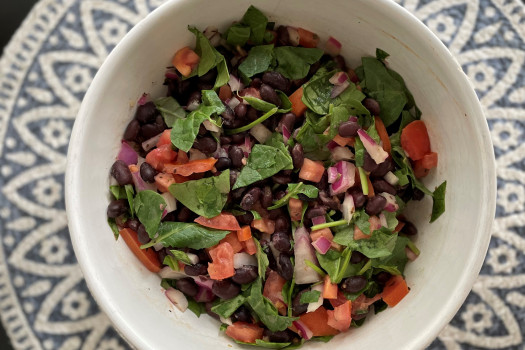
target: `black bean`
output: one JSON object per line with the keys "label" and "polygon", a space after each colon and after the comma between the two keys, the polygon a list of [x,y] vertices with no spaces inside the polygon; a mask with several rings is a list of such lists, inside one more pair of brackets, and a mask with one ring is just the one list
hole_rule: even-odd
{"label": "black bean", "polygon": [[215,164],[215,168],[219,171],[222,171],[227,169],[231,166],[231,162],[232,163],[230,159],[226,157],[220,157]]}
{"label": "black bean", "polygon": [[260,88],[260,91],[261,99],[265,101],[273,104],[279,107],[280,107],[282,102],[280,98],[274,89],[270,86],[266,84],[262,84]]}
{"label": "black bean", "polygon": [[245,116],[248,121],[254,121],[259,118],[259,115],[256,109],[250,106],[247,108],[246,116]]}
{"label": "black bean", "polygon": [[277,217],[275,220],[275,231],[277,232],[281,231],[282,232],[288,232],[288,231],[290,227],[290,221],[284,215]]}
{"label": "black bean", "polygon": [[291,112],[287,113],[285,113],[282,117],[279,123],[280,125],[278,129],[278,131],[283,132],[282,126],[286,126],[287,130],[291,133],[293,133],[295,121],[296,121],[296,115]]}
{"label": "black bean", "polygon": [[311,76],[313,75],[318,71],[322,64],[320,61],[318,61],[311,65],[309,70],[308,75]]}
{"label": "black bean", "polygon": [[156,115],[157,115],[157,110],[155,104],[152,102],[148,102],[143,105],[139,105],[137,108],[135,115],[135,119],[137,119],[140,123],[145,124],[150,122],[154,120]]}
{"label": "black bean", "polygon": [[246,306],[242,305],[231,315],[231,318],[232,322],[245,322],[250,323],[252,322],[252,318],[250,312]]}
{"label": "black bean", "polygon": [[143,180],[149,183],[151,183],[155,182],[155,177],[158,173],[149,163],[145,162],[141,164],[140,171],[140,175]]}
{"label": "black bean", "polygon": [[242,284],[247,284],[253,282],[258,276],[258,271],[256,266],[249,265],[245,265],[241,267],[236,269],[235,268],[235,273],[232,279],[235,283]]}
{"label": "black bean", "polygon": [[273,176],[272,177],[273,182],[279,184],[287,184],[291,182],[291,177],[289,174],[283,173],[282,171]]}
{"label": "black bean", "polygon": [[392,275],[389,273],[385,271],[381,271],[376,275],[374,277],[375,281],[379,283],[380,284],[384,284],[390,279]]}
{"label": "black bean", "polygon": [[339,199],[335,196],[332,197],[327,194],[326,191],[320,191],[319,194],[319,198],[322,203],[330,208],[335,210],[339,210],[341,204]]}
{"label": "black bean", "polygon": [[326,213],[326,209],[323,207],[314,207],[307,209],[307,210],[305,214],[305,219],[308,221],[316,217],[320,216],[324,216]]}
{"label": "black bean", "polygon": [[151,240],[148,233],[147,232],[145,226],[142,224],[140,224],[137,231],[138,239],[141,244],[145,244],[147,243]]}
{"label": "black bean", "polygon": [[[211,259],[209,255],[205,249],[201,249],[196,252],[196,253],[198,257],[200,262],[203,263],[211,261]],[[206,274],[205,272],[204,274]]]}
{"label": "black bean", "polygon": [[232,199],[236,200],[237,201],[241,199],[242,199],[243,196],[245,191],[246,191],[246,187],[242,187],[231,191],[231,195]]}
{"label": "black bean", "polygon": [[187,102],[187,106],[196,106],[201,104],[202,95],[200,91],[195,91],[190,94],[190,95]]}
{"label": "black bean", "polygon": [[211,309],[214,305],[214,302],[206,302],[205,305],[206,313],[212,317],[218,320],[220,320],[220,316],[213,312]]}
{"label": "black bean", "polygon": [[320,190],[327,190],[328,188],[328,177],[327,172],[324,172],[321,179],[318,183],[315,184],[315,188],[316,187]]}
{"label": "black bean", "polygon": [[285,232],[280,231],[273,234],[271,236],[272,243],[275,249],[276,249],[280,252],[288,253],[289,252],[291,248],[291,244],[290,239],[287,233]]}
{"label": "black bean", "polygon": [[286,194],[286,192],[281,190],[281,191],[276,192],[274,196],[274,200],[276,201],[283,198]]}
{"label": "black bean", "polygon": [[206,264],[198,263],[197,264],[189,265],[185,265],[184,267],[184,271],[187,275],[192,276],[206,275],[207,273],[207,268]]}
{"label": "black bean", "polygon": [[363,289],[367,284],[367,279],[363,276],[351,276],[353,277],[346,278],[341,284],[341,289],[346,292],[351,293],[355,293]]}
{"label": "black bean", "polygon": [[235,134],[231,136],[232,138],[232,143],[237,144],[243,144],[245,143],[245,139],[247,135],[246,133],[238,133],[240,134]]}
{"label": "black bean", "polygon": [[203,137],[201,138],[197,138],[194,143],[193,146],[194,148],[199,150],[204,153],[209,154],[210,154],[216,151],[217,147],[217,142],[211,137]]}
{"label": "black bean", "polygon": [[279,257],[279,265],[280,267],[278,272],[285,280],[290,281],[293,277],[294,269],[289,256],[284,254],[280,254]]}
{"label": "black bean", "polygon": [[265,209],[271,206],[273,202],[273,194],[271,189],[270,186],[265,186],[263,189],[261,200],[261,206]]}
{"label": "black bean", "polygon": [[288,217],[288,213],[284,211],[283,207],[281,207],[276,209],[268,211],[268,218],[271,220],[275,220],[279,218],[280,217]]}
{"label": "black bean", "polygon": [[186,207],[182,207],[179,212],[177,219],[181,222],[186,222],[190,221],[193,215],[191,211],[187,208]]}
{"label": "black bean", "polygon": [[286,26],[279,26],[277,29],[277,43],[282,46],[285,46],[290,45],[290,41],[289,34],[288,30]]}
{"label": "black bean", "polygon": [[368,172],[371,172],[375,170],[378,166],[377,164],[372,158],[366,150],[364,152],[364,160],[363,169]]}
{"label": "black bean", "polygon": [[163,117],[161,115],[157,115],[156,119],[155,120],[155,124],[158,126],[159,130],[165,131],[163,130],[167,129],[167,126],[165,122]]}
{"label": "black bean", "polygon": [[212,287],[212,292],[217,296],[222,299],[230,299],[236,296],[240,293],[240,286],[228,280],[221,280],[219,281],[214,281]]}
{"label": "black bean", "polygon": [[308,304],[302,304],[300,301],[301,295],[307,291],[309,289],[305,289],[296,294],[292,302],[292,315],[294,316],[298,316],[306,312],[308,307]]}
{"label": "black bean", "polygon": [[262,77],[262,82],[268,85],[277,90],[279,90],[285,92],[290,89],[290,81],[281,74],[281,73],[273,71],[268,71],[270,72],[265,72]]}
{"label": "black bean", "polygon": [[124,140],[129,141],[136,141],[138,134],[140,130],[140,124],[137,120],[133,119],[128,125],[125,131],[123,136]]}
{"label": "black bean", "polygon": [[292,341],[294,337],[294,333],[291,331],[287,329],[283,331],[277,331],[273,332],[267,329],[264,329],[263,336],[268,337],[268,338],[270,342],[281,343],[288,343]]}
{"label": "black bean", "polygon": [[366,313],[352,314],[351,317],[352,320],[357,321],[367,317],[368,313],[368,310]]}
{"label": "black bean", "polygon": [[242,200],[240,204],[241,208],[248,211],[252,209],[255,204],[256,203],[260,200],[262,193],[261,189],[257,187],[253,187],[244,195]]}
{"label": "black bean", "polygon": [[198,135],[201,136],[205,135],[207,132],[207,130],[203,124],[201,124],[199,128]]}
{"label": "black bean", "polygon": [[246,116],[248,108],[247,107],[249,106],[245,105],[247,104],[241,103],[234,108],[234,112],[237,117],[239,118],[243,118]]}
{"label": "black bean", "polygon": [[227,145],[231,143],[232,142],[232,138],[228,136],[220,136],[220,144],[223,145]]}
{"label": "black bean", "polygon": [[365,209],[368,214],[371,215],[376,215],[380,213],[382,211],[386,204],[386,200],[383,196],[377,195],[376,195],[371,198],[368,199]]}
{"label": "black bean", "polygon": [[169,221],[173,221],[171,222],[177,221],[177,217],[178,213],[176,211],[172,211],[172,212],[166,214],[161,220],[162,222]]}
{"label": "black bean", "polygon": [[293,167],[297,169],[302,167],[304,160],[304,154],[302,145],[298,143],[296,143],[292,149],[291,154],[291,155],[293,162]]}
{"label": "black bean", "polygon": [[161,133],[161,132],[165,129],[156,124],[146,124],[141,127],[140,132],[140,136],[145,140],[149,139]]}
{"label": "black bean", "polygon": [[343,137],[353,137],[357,135],[357,131],[360,129],[360,125],[356,122],[352,121],[345,121],[340,124],[338,130],[339,135]]}
{"label": "black bean", "polygon": [[386,175],[389,171],[393,171],[394,167],[391,158],[389,157],[383,162],[378,165],[376,169],[373,170],[370,174],[371,177],[382,177]]}
{"label": "black bean", "polygon": [[417,234],[418,232],[417,228],[416,227],[413,223],[409,221],[405,221],[405,224],[401,230],[401,232],[407,235],[412,236]]}
{"label": "black bean", "polygon": [[224,105],[225,109],[221,116],[223,122],[223,126],[227,128],[231,128],[234,127],[235,120],[235,116],[234,112],[227,104]]}
{"label": "black bean", "polygon": [[334,57],[333,60],[338,68],[344,71],[346,71],[346,63],[344,57],[340,55],[338,55]]}
{"label": "black bean", "polygon": [[420,189],[416,188],[413,189],[412,199],[418,201],[422,200],[423,199],[425,195]]}
{"label": "black bean", "polygon": [[262,80],[259,78],[254,78],[250,83],[250,87],[252,87],[256,89],[258,89],[260,88],[262,84]]}
{"label": "black bean", "polygon": [[207,73],[203,75],[198,78],[200,82],[206,83],[211,84],[209,83],[214,83],[218,74],[217,69],[210,69]]}
{"label": "black bean", "polygon": [[365,98],[363,102],[363,106],[369,110],[372,116],[379,116],[380,114],[380,106],[378,102],[374,99],[370,98]]}
{"label": "black bean", "polygon": [[249,213],[246,213],[237,217],[238,221],[242,224],[246,225],[250,225],[254,218],[252,213],[248,212]]}
{"label": "black bean", "polygon": [[192,278],[182,278],[175,281],[175,287],[184,294],[188,296],[193,297],[197,295],[199,288],[198,286]]}
{"label": "black bean", "polygon": [[[158,260],[161,262],[163,262],[166,256],[168,256],[169,250],[166,248],[159,250],[157,253]],[[149,249],[155,249],[153,248],[146,248]]]}
{"label": "black bean", "polygon": [[131,172],[125,162],[121,160],[118,160],[112,165],[111,170],[111,174],[115,179],[120,186],[122,186],[133,183],[133,180]]}
{"label": "black bean", "polygon": [[356,187],[352,189],[348,192],[352,195],[355,207],[358,208],[362,207],[365,204],[366,200],[366,196],[362,193],[362,189],[358,187]]}
{"label": "black bean", "polygon": [[115,218],[123,214],[127,213],[128,209],[128,204],[127,200],[121,199],[117,200],[114,200],[110,202],[107,208],[107,216],[110,218]]}
{"label": "black bean", "polygon": [[138,231],[139,225],[141,225],[141,223],[136,219],[129,219],[125,224],[126,227],[131,229],[136,232]]}
{"label": "black bean", "polygon": [[239,172],[235,170],[231,170],[230,173],[230,189],[233,188],[234,185],[237,180]]}
{"label": "black bean", "polygon": [[241,168],[243,165],[242,161],[244,157],[244,153],[242,149],[236,146],[231,146],[228,153],[232,163],[233,168]]}
{"label": "black bean", "polygon": [[375,193],[380,193],[385,192],[394,195],[396,195],[396,190],[394,187],[384,180],[376,180],[372,182],[372,183]]}
{"label": "black bean", "polygon": [[366,259],[366,256],[365,256],[361,253],[357,251],[353,251],[351,254],[350,262],[353,264],[355,264],[359,263],[365,259]]}

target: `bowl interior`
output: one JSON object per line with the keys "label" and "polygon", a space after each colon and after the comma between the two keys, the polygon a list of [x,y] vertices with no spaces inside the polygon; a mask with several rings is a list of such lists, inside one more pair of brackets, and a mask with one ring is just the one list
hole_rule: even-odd
{"label": "bowl interior", "polygon": [[465,298],[478,272],[487,248],[495,203],[495,181],[492,146],[480,106],[461,69],[439,41],[417,20],[391,1],[333,0],[329,3],[312,0],[224,0],[211,2],[203,0],[174,0],[163,6],[132,30],[105,62],[89,89],[76,122],[71,142],[66,182],[68,216],[76,254],[94,296],[126,338],[139,349],[159,349],[168,344],[204,349],[239,345],[219,334],[217,322],[206,316],[199,319],[189,311],[183,314],[171,306],[161,291],[159,278],[145,269],[120,239],[116,243],[106,222],[109,180],[108,173],[120,146],[120,137],[133,114],[135,102],[144,91],[156,97],[164,95],[163,75],[176,49],[186,45],[194,45],[194,36],[186,29],[187,25],[195,25],[202,30],[209,25],[218,25],[222,30],[231,22],[239,19],[250,4],[254,4],[276,22],[307,28],[317,33],[325,40],[331,35],[341,41],[348,65],[356,68],[362,55],[374,55],[377,46],[390,53],[389,66],[402,75],[422,112],[430,134],[432,147],[439,155],[439,167],[424,181],[431,190],[446,178],[448,182],[445,214],[433,224],[429,224],[431,201],[427,200],[412,207],[408,214],[420,231],[416,243],[422,252],[420,258],[407,266],[406,274],[411,293],[397,306],[369,319],[362,327],[335,338],[328,344],[313,342],[304,348],[338,348],[350,344],[355,348],[421,348],[430,342],[455,313]]}

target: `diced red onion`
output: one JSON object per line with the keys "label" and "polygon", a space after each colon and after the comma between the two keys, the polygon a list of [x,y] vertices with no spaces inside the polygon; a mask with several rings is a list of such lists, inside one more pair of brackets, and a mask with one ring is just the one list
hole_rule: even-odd
{"label": "diced red onion", "polygon": [[244,252],[242,252],[234,254],[234,268],[240,268],[245,265],[257,266],[257,260],[254,255],[250,255]]}
{"label": "diced red onion", "polygon": [[196,276],[192,278],[195,280],[196,284],[200,286],[201,287],[207,288],[211,290],[213,285],[213,280],[207,277],[203,276]]}
{"label": "diced red onion", "polygon": [[195,160],[207,159],[208,157],[202,152],[194,148],[191,148],[189,151],[189,159],[190,161]]}
{"label": "diced red onion", "polygon": [[355,211],[355,204],[353,198],[353,196],[347,193],[346,192],[344,200],[341,207],[343,215],[343,218],[349,223],[351,220]]}
{"label": "diced red onion", "polygon": [[392,195],[392,194],[385,192],[378,194],[382,196],[386,199],[387,202],[384,208],[384,210],[391,212],[394,212],[398,210],[399,209],[399,205],[397,204],[395,196]]}
{"label": "diced red onion", "polygon": [[388,227],[388,225],[386,217],[383,213],[380,213],[379,215],[379,219],[382,227]]}
{"label": "diced red onion", "polygon": [[334,195],[345,192],[348,188],[352,187],[355,183],[355,164],[344,161],[339,161],[335,166],[338,172],[341,176],[334,183],[330,185],[331,194]]}
{"label": "diced red onion", "polygon": [[117,159],[123,161],[128,165],[136,164],[138,159],[138,155],[136,151],[125,141],[123,140],[121,143],[121,148],[118,155]]}
{"label": "diced red onion", "polygon": [[321,236],[316,240],[312,242],[312,245],[319,253],[324,255],[330,248],[331,246],[331,241],[330,241],[323,236]]}
{"label": "diced red onion", "polygon": [[228,153],[229,145],[226,145],[222,147],[218,147],[216,151],[213,156],[217,159],[223,157],[228,157]]}
{"label": "diced red onion", "polygon": [[287,127],[283,123],[282,128],[283,140],[285,144],[287,143],[291,136],[291,134]]}
{"label": "diced red onion", "polygon": [[367,133],[364,129],[358,129],[358,135],[363,144],[363,145],[373,160],[378,164],[383,163],[388,157],[388,153],[384,151],[382,147],[375,142]]}
{"label": "diced red onion", "polygon": [[196,296],[194,297],[195,301],[200,302],[210,302],[214,300],[216,298],[215,297],[211,289],[208,289],[203,287],[199,287],[199,290]]}
{"label": "diced red onion", "polygon": [[339,147],[339,146],[336,142],[332,140],[333,141],[331,141],[327,144],[327,148],[330,150],[332,150],[337,147]]}
{"label": "diced red onion", "polygon": [[186,311],[188,307],[188,301],[184,294],[178,290],[170,287],[165,292],[166,297],[182,312]]}
{"label": "diced red onion", "polygon": [[385,181],[391,185],[394,186],[398,184],[399,183],[399,179],[395,174],[390,171],[384,176]]}
{"label": "diced red onion", "polygon": [[235,76],[232,74],[230,74],[230,78],[228,82],[228,86],[229,85],[232,92],[240,91],[244,86],[240,80],[240,79]]}
{"label": "diced red onion", "polygon": [[293,321],[293,325],[297,328],[298,331],[300,336],[306,340],[312,339],[313,333],[303,322],[299,321]]}
{"label": "diced red onion", "polygon": [[336,39],[331,36],[330,36],[326,44],[325,48],[325,52],[333,57],[334,57],[340,54],[341,48],[342,46],[340,42]]}
{"label": "diced red onion", "polygon": [[161,219],[165,219],[164,218],[168,213],[169,212],[165,209],[164,208],[162,215],[161,214]]}
{"label": "diced red onion", "polygon": [[340,175],[336,167],[329,167],[327,170],[328,179],[328,183],[332,184],[333,183],[339,179]]}
{"label": "diced red onion", "polygon": [[272,133],[271,131],[262,124],[258,124],[256,125],[250,129],[250,133],[259,143],[263,144],[271,137]]}
{"label": "diced red onion", "polygon": [[341,85],[347,81],[348,80],[348,76],[345,72],[339,71],[340,72],[336,72],[329,80],[330,83],[334,85]]}
{"label": "diced red onion", "polygon": [[147,103],[150,99],[150,98],[149,94],[145,93],[144,92],[137,102],[138,105],[143,105]]}
{"label": "diced red onion", "polygon": [[220,132],[220,128],[209,120],[204,120],[203,123],[203,127],[204,125],[205,129],[211,132]]}
{"label": "diced red onion", "polygon": [[156,191],[157,187],[154,183],[148,183],[144,181],[140,175],[140,171],[135,171],[137,172],[132,172],[132,177],[133,183],[137,192],[140,192],[146,190],[152,190]]}
{"label": "diced red onion", "polygon": [[[254,97],[258,99],[261,99],[260,91],[257,89],[252,87],[248,87],[239,91],[239,96],[244,97],[248,97],[246,96],[253,97]],[[243,103],[246,104],[250,104],[245,100],[243,98]]]}
{"label": "diced red onion", "polygon": [[354,159],[354,155],[351,150],[347,147],[344,147],[338,146],[331,150],[332,159],[337,162],[337,161]]}
{"label": "diced red onion", "polygon": [[370,230],[372,232],[376,230],[379,230],[382,226],[380,220],[377,216],[373,215],[369,216]]}
{"label": "diced red onion", "polygon": [[225,318],[221,316],[219,316],[221,323],[229,325],[233,325],[231,318]]}
{"label": "diced red onion", "polygon": [[176,200],[173,195],[169,192],[164,192],[166,193],[161,194],[166,203],[165,211],[166,209],[167,213],[169,213],[176,210],[177,208]]}
{"label": "diced red onion", "polygon": [[248,157],[251,152],[251,147],[252,147],[250,138],[247,134],[245,137],[245,141],[243,145],[239,146],[244,152],[245,157]]}
{"label": "diced red onion", "polygon": [[179,79],[179,78],[176,72],[175,73],[175,69],[167,69],[165,73],[165,78],[170,79],[176,80]]}
{"label": "diced red onion", "polygon": [[407,258],[411,261],[413,261],[417,259],[418,257],[419,256],[410,249],[411,248],[405,247],[405,251]]}
{"label": "diced red onion", "polygon": [[317,216],[313,218],[312,219],[312,224],[313,226],[322,224],[326,223],[326,219],[324,215],[320,215],[322,216]]}
{"label": "diced red onion", "polygon": [[183,271],[178,271],[172,270],[169,266],[165,266],[160,270],[158,274],[161,278],[170,279],[178,279],[188,277]]}
{"label": "diced red onion", "polygon": [[232,97],[232,98],[228,100],[227,105],[233,110],[242,102],[236,97]]}
{"label": "diced red onion", "polygon": [[351,116],[348,121],[353,122],[358,122],[358,118],[355,116]]}
{"label": "diced red onion", "polygon": [[145,141],[141,144],[142,147],[144,151],[148,152],[156,146],[159,140],[162,135],[162,133],[161,133],[157,135],[156,135]]}
{"label": "diced red onion", "polygon": [[309,261],[317,266],[319,266],[317,258],[311,245],[310,237],[303,225],[295,230],[294,235],[294,254],[295,258],[294,275],[296,284],[306,284],[318,282],[321,279],[318,273],[306,264],[305,260]]}
{"label": "diced red onion", "polygon": [[322,294],[324,284],[318,284],[310,288],[313,291],[318,291],[321,293],[317,301],[312,303],[309,303],[307,309],[307,313],[316,311],[322,305],[324,301],[324,297],[323,299]]}
{"label": "diced red onion", "polygon": [[200,105],[199,101],[195,99],[196,100],[192,100],[186,107],[186,110],[191,111],[192,111],[196,110],[199,106]]}
{"label": "diced red onion", "polygon": [[[154,250],[158,252],[159,251],[165,248],[163,244],[160,242],[157,243],[153,245]],[[164,214],[165,210],[163,213],[163,217],[168,213]]]}
{"label": "diced red onion", "polygon": [[350,84],[348,80],[346,80],[346,81],[339,85],[334,85],[333,89],[332,89],[330,97],[333,99],[340,95]]}
{"label": "diced red onion", "polygon": [[289,41],[292,46],[297,46],[299,45],[300,37],[298,32],[296,28],[289,26],[287,28],[289,36]]}

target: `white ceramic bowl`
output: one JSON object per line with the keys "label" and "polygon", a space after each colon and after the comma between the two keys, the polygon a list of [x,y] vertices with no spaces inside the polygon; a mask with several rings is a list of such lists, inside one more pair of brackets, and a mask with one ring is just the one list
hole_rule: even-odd
{"label": "white ceramic bowl", "polygon": [[445,178],[448,182],[445,215],[429,226],[430,200],[412,209],[410,216],[421,231],[416,241],[422,255],[405,270],[411,293],[395,307],[368,319],[363,327],[336,337],[328,344],[313,342],[307,344],[304,349],[419,349],[430,343],[455,314],[467,295],[480,269],[488,245],[495,208],[495,172],[493,151],[487,125],[477,98],[460,67],[440,41],[418,20],[392,1],[386,0],[285,0],[224,0],[216,1],[194,0],[173,0],[162,6],[131,30],[105,61],[87,92],[73,130],[68,157],[66,183],[69,226],[77,257],[91,291],[102,308],[129,342],[139,349],[163,349],[167,347],[191,349],[215,349],[239,346],[218,332],[218,322],[205,315],[198,319],[190,312],[183,314],[171,306],[161,291],[159,277],[145,269],[121,239],[116,243],[106,221],[106,209],[108,202],[109,170],[117,154],[124,129],[133,116],[133,104],[144,91],[159,96],[164,94],[163,75],[175,51],[184,45],[194,45],[194,37],[186,28],[189,23],[203,29],[208,25],[217,25],[223,29],[233,21],[239,19],[250,4],[257,6],[276,22],[308,28],[325,39],[331,34],[343,43],[343,54],[350,66],[356,67],[362,55],[374,55],[377,46],[390,53],[389,66],[402,75],[421,109],[429,131],[433,150],[439,152],[439,167],[424,181],[432,189]]}

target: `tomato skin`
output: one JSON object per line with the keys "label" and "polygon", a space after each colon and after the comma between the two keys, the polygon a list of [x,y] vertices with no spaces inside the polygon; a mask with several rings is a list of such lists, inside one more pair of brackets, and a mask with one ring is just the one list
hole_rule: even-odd
{"label": "tomato skin", "polygon": [[242,242],[249,240],[251,238],[252,238],[251,230],[250,226],[246,225],[247,226],[243,226],[241,229],[237,231],[237,236],[239,241]]}
{"label": "tomato skin", "polygon": [[269,219],[263,218],[259,219],[257,219],[252,221],[251,226],[252,227],[264,233],[271,234],[273,234],[275,230],[275,221]]}
{"label": "tomato skin", "polygon": [[299,35],[299,44],[307,48],[316,48],[318,44],[320,39],[318,35],[312,32],[302,28],[297,28],[297,31]]}
{"label": "tomato skin", "polygon": [[241,241],[241,243],[246,253],[252,255],[256,254],[257,250],[257,248],[255,244],[253,236],[245,241]]}
{"label": "tomato skin", "polygon": [[163,145],[171,145],[171,129],[164,130],[159,139],[156,146],[159,147]]}
{"label": "tomato skin", "polygon": [[155,181],[156,185],[159,190],[160,191],[164,193],[169,191],[169,186],[175,183],[176,183],[176,181],[173,176],[174,175],[170,174],[159,172],[155,177]]}
{"label": "tomato skin", "polygon": [[390,139],[386,130],[386,128],[380,117],[376,116],[374,118],[375,122],[375,126],[379,136],[382,143],[382,147],[384,151],[390,154],[391,152],[391,144]]}
{"label": "tomato skin", "polygon": [[146,268],[152,272],[156,273],[161,270],[161,265],[159,261],[156,253],[153,248],[141,249],[140,247],[141,245],[138,239],[137,233],[131,229],[127,228],[123,228],[119,233],[135,256],[139,259]]}
{"label": "tomato skin", "polygon": [[304,161],[299,173],[299,178],[309,181],[316,182],[320,181],[325,171],[325,169],[322,163],[318,161],[313,161],[307,158],[304,158]]}
{"label": "tomato skin", "polygon": [[351,314],[352,306],[351,301],[347,300],[344,304],[334,307],[334,310],[327,310],[328,317],[327,324],[332,327],[342,332],[346,331],[350,327],[351,323]]}
{"label": "tomato skin", "polygon": [[234,250],[232,246],[227,242],[223,242],[208,251],[211,257],[213,262],[209,263],[208,268],[208,272],[211,278],[216,280],[220,280],[234,276],[235,270],[234,272],[233,260]]}
{"label": "tomato skin", "polygon": [[263,295],[271,301],[276,307],[280,312],[284,311],[286,305],[283,301],[282,291],[283,287],[286,282],[286,280],[279,275],[276,271],[270,270],[268,277],[265,282],[263,290]]}
{"label": "tomato skin", "polygon": [[219,242],[221,243],[226,242],[230,244],[232,248],[234,253],[237,253],[243,250],[243,246],[242,246],[241,242],[238,241],[237,234],[234,232],[230,232],[229,234],[225,236],[226,237]]}
{"label": "tomato skin", "polygon": [[184,164],[165,164],[163,168],[164,172],[173,173],[186,177],[191,175],[195,173],[203,173],[207,171],[212,170],[217,159],[213,158],[209,158],[205,159],[201,159],[189,161]]}
{"label": "tomato skin", "polygon": [[398,275],[396,276],[392,276],[386,283],[382,293],[382,299],[389,307],[393,307],[399,303],[409,292],[408,286],[402,276]]}
{"label": "tomato skin", "polygon": [[182,75],[186,77],[190,75],[193,69],[200,61],[200,57],[190,48],[186,46],[177,51],[172,60],[173,65]]}
{"label": "tomato skin", "polygon": [[302,212],[303,204],[301,200],[293,198],[290,198],[288,204],[290,215],[291,220],[294,221],[300,221],[302,216]]}
{"label": "tomato skin", "polygon": [[263,333],[263,328],[256,325],[244,322],[234,322],[232,325],[228,326],[225,332],[228,336],[238,341],[249,343],[255,343],[255,339],[262,339]]}
{"label": "tomato skin", "polygon": [[303,92],[303,88],[302,86],[299,88],[293,93],[289,96],[289,99],[292,105],[292,112],[296,117],[300,117],[304,114],[307,109],[307,107],[302,100]]}
{"label": "tomato skin", "polygon": [[423,156],[431,151],[429,138],[428,134],[427,129],[423,121],[417,120],[412,122],[407,125],[403,129],[401,133],[401,145],[403,149],[409,158],[415,161],[423,158]]}
{"label": "tomato skin", "polygon": [[171,162],[177,158],[177,153],[171,149],[171,142],[170,144],[166,144],[156,148],[150,151],[146,156],[146,162],[148,163],[158,171],[162,171],[165,163]]}
{"label": "tomato skin", "polygon": [[314,336],[322,336],[335,335],[340,332],[327,324],[328,318],[327,310],[322,306],[313,312],[307,313],[300,315],[300,321],[304,323],[312,332]]}
{"label": "tomato skin", "polygon": [[414,161],[412,165],[415,177],[420,178],[425,177],[429,173],[432,168],[437,167],[438,161],[438,154],[435,152],[431,152],[424,155],[421,159]]}
{"label": "tomato skin", "polygon": [[211,228],[220,230],[237,231],[241,229],[237,220],[232,214],[226,213],[222,213],[210,219],[200,216],[193,221],[203,226]]}

